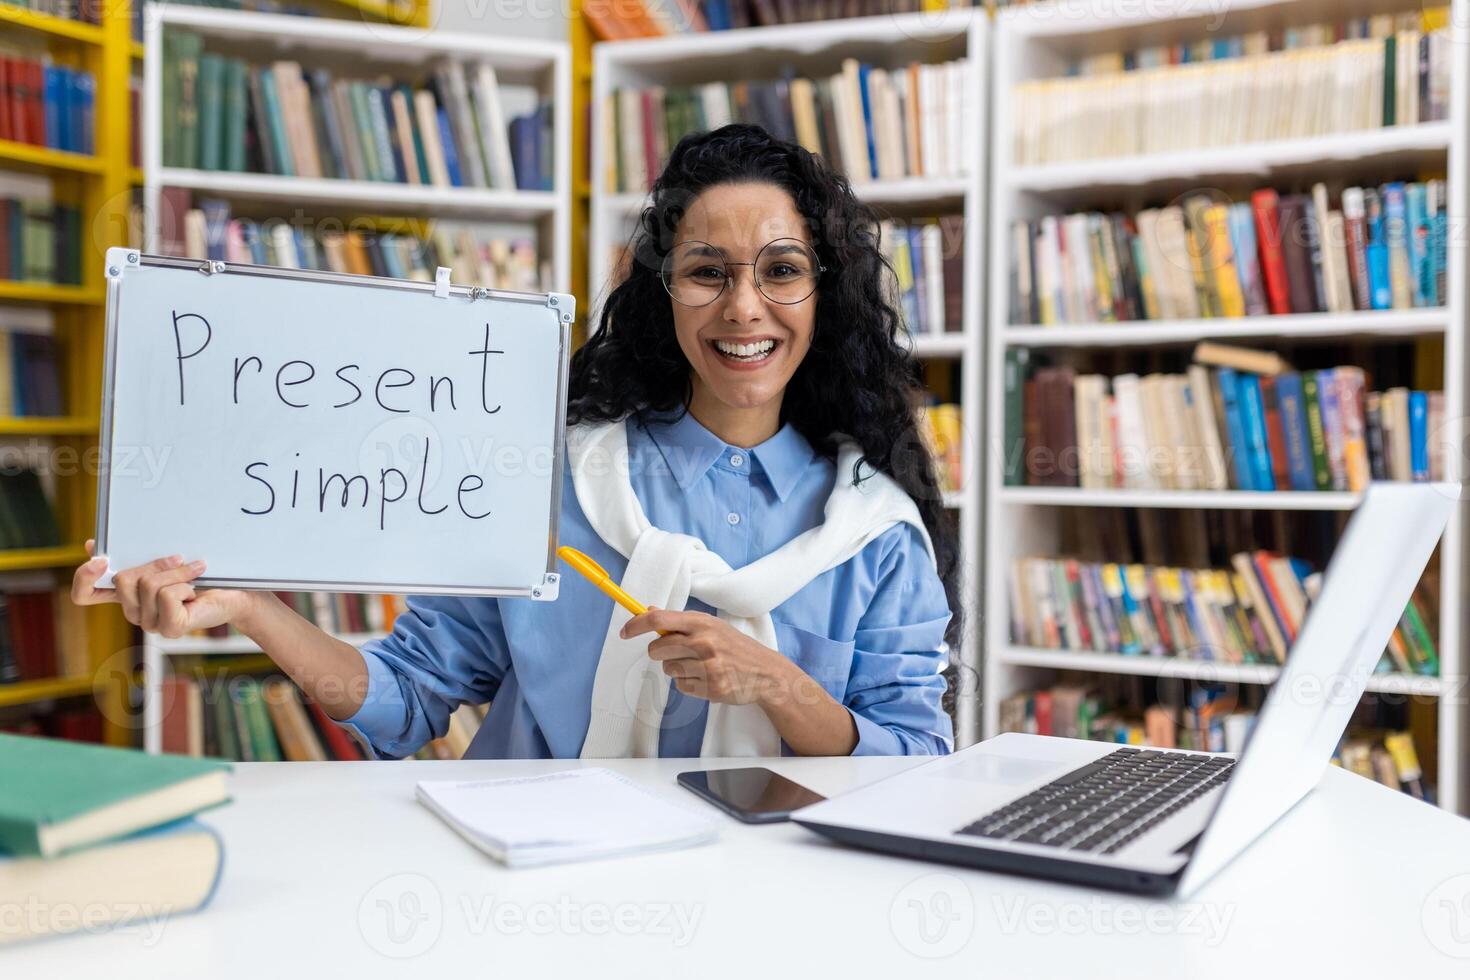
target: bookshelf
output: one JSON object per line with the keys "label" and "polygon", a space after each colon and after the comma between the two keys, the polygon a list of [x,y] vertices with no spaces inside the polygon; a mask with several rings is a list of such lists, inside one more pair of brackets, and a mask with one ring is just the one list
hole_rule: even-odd
{"label": "bookshelf", "polygon": [[[967,597],[966,630],[951,660],[979,676],[979,626],[981,494],[979,416],[982,405],[982,313],[984,306],[985,157],[981,151],[986,125],[990,22],[983,8],[824,21],[644,39],[609,41],[592,45],[588,262],[587,325],[595,325],[611,271],[607,258],[614,247],[626,242],[645,195],[611,191],[605,182],[611,151],[599,121],[609,94],[619,88],[775,79],[788,67],[810,79],[836,74],[847,57],[887,68],[968,58],[973,69],[962,153],[969,172],[958,178],[911,178],[854,183],[854,191],[884,218],[916,219],[939,214],[964,215],[962,328],[959,332],[912,336],[915,357],[956,367],[960,377],[955,396],[968,412],[963,429],[964,482],[961,491],[946,495],[946,504],[958,513],[962,596]],[[956,742],[963,746],[978,739],[980,723],[973,682],[962,677],[956,707]]]}
{"label": "bookshelf", "polygon": [[[169,672],[168,659],[175,656],[184,657],[231,658],[217,661],[233,671],[274,667],[271,662],[262,657],[260,662],[241,659],[241,655],[260,654],[260,649],[249,637],[238,635],[220,637],[198,636],[167,638],[143,632],[142,657],[142,685],[143,701],[142,726],[144,751],[155,755],[163,749],[164,679]],[[384,634],[374,632],[344,633],[331,631],[331,636],[357,647]]]}
{"label": "bookshelf", "polygon": [[[1241,0],[1224,4],[1165,0],[1147,5],[1073,4],[1064,11],[1045,3],[1002,11],[996,18],[991,146],[988,354],[986,516],[985,654],[983,732],[997,733],[1001,702],[1011,694],[1047,685],[1059,670],[1101,675],[1128,674],[1243,685],[1269,685],[1280,673],[1274,666],[1031,648],[1012,642],[1007,582],[1014,558],[1057,555],[1063,508],[1218,509],[1260,512],[1351,511],[1359,499],[1353,492],[1136,490],[1004,485],[1006,351],[1023,347],[1061,358],[1099,356],[1111,368],[1145,373],[1158,353],[1208,340],[1294,346],[1342,344],[1355,352],[1391,343],[1433,352],[1434,387],[1444,390],[1446,419],[1465,414],[1466,254],[1462,242],[1450,242],[1444,307],[1210,319],[1162,320],[1047,326],[1012,325],[1009,308],[1012,221],[1089,208],[1134,210],[1175,201],[1194,188],[1299,186],[1317,179],[1369,183],[1427,172],[1449,175],[1448,214],[1453,225],[1466,215],[1465,165],[1470,125],[1470,71],[1462,58],[1453,61],[1448,119],[1336,134],[1150,155],[1017,166],[1012,159],[1019,120],[1013,116],[1011,90],[1020,81],[1061,75],[1072,58],[1155,45],[1188,43],[1377,14],[1413,13],[1421,5],[1385,0],[1345,6],[1325,0]],[[1466,517],[1462,507],[1451,520],[1440,546],[1439,675],[1375,674],[1368,691],[1431,702],[1436,706],[1437,801],[1450,812],[1470,812],[1466,708],[1459,694],[1466,681],[1464,581]],[[1463,50],[1470,1],[1453,0],[1449,18],[1452,48]],[[1447,479],[1464,480],[1464,460],[1455,452],[1446,452]],[[1357,363],[1361,354],[1348,354],[1339,363]]]}
{"label": "bookshelf", "polygon": [[[143,185],[145,214],[158,215],[163,187],[185,188],[252,208],[279,208],[284,215],[351,217],[390,215],[530,224],[536,228],[541,257],[550,262],[554,290],[567,290],[570,279],[570,152],[569,112],[556,111],[553,126],[553,192],[401,184],[382,182],[163,167],[162,136],[163,31],[173,27],[203,36],[208,47],[264,61],[288,57],[364,75],[374,69],[411,74],[444,59],[472,60],[494,65],[502,85],[531,86],[558,107],[570,106],[570,56],[566,43],[452,34],[427,28],[358,24],[351,21],[151,4],[145,11]],[[160,226],[151,220],[145,229],[145,251],[158,251]]]}
{"label": "bookshelf", "polygon": [[[319,214],[385,224],[397,217],[535,226],[541,259],[550,262],[553,289],[566,291],[571,278],[570,195],[570,56],[568,44],[452,33],[434,29],[428,0],[392,4],[375,0],[333,0],[323,5],[333,14],[359,12],[363,19],[415,26],[355,23],[350,19],[315,18],[151,4],[144,13],[143,166],[136,176],[143,189],[145,214],[157,215],[163,187],[177,187],[224,199],[252,213]],[[375,70],[412,75],[444,58],[493,64],[502,85],[531,86],[553,103],[553,192],[422,185],[177,168],[162,166],[162,32],[173,27],[204,36],[206,48],[262,61],[286,58],[328,66],[349,75],[368,75]],[[201,657],[235,668],[241,656],[260,652],[246,636],[167,638],[143,634],[142,735],[145,751],[158,752],[162,746],[163,684],[171,657]],[[161,236],[157,221],[145,226],[145,250],[157,252]],[[348,643],[360,645],[378,633],[333,633]]]}
{"label": "bookshelf", "polygon": [[[98,25],[55,16],[9,4],[0,4],[0,31],[9,55],[45,56],[55,64],[89,72],[94,78],[94,153],[76,153],[14,141],[0,141],[0,171],[49,182],[51,201],[77,206],[87,218],[81,249],[82,284],[57,285],[20,281],[0,281],[0,304],[27,317],[45,316],[62,349],[58,370],[64,395],[64,414],[53,416],[12,416],[0,418],[0,438],[40,441],[54,465],[51,501],[62,537],[59,546],[0,550],[0,572],[49,572],[59,586],[67,585],[72,568],[86,558],[82,543],[92,533],[96,485],[95,467],[59,465],[69,453],[81,458],[96,448],[103,341],[102,261],[107,247],[124,243],[128,131],[127,84],[130,17],[129,3],[102,5]],[[132,738],[124,683],[109,666],[115,654],[129,645],[129,627],[116,606],[100,606],[78,611],[83,651],[57,651],[57,670],[76,665],[59,676],[33,678],[0,686],[0,707],[6,720],[42,719],[58,707],[101,712],[103,740],[119,746]],[[68,601],[58,592],[52,600],[59,608]],[[56,612],[70,616],[74,610],[58,608]]]}

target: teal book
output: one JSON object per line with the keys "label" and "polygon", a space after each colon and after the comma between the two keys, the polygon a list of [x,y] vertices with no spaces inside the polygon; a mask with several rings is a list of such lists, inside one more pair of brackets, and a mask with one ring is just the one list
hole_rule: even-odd
{"label": "teal book", "polygon": [[1254,468],[1250,462],[1251,445],[1244,422],[1240,403],[1239,376],[1232,368],[1219,368],[1216,373],[1228,438],[1230,444],[1228,453],[1237,490],[1257,490],[1254,479]]}
{"label": "teal book", "polygon": [[223,130],[223,153],[222,166],[225,170],[243,172],[247,167],[246,152],[247,111],[248,107],[246,66],[242,60],[233,58],[226,61],[222,94]]}
{"label": "teal book", "polygon": [[171,755],[148,755],[138,751],[69,741],[0,734],[0,849],[15,855],[50,857],[176,820],[228,801],[228,762]]}
{"label": "teal book", "polygon": [[199,146],[197,152],[197,160],[200,170],[216,171],[224,169],[224,148],[223,144],[224,110],[225,59],[214,54],[201,54],[199,61]]}
{"label": "teal book", "polygon": [[349,87],[349,98],[353,115],[352,125],[362,153],[367,180],[387,180],[386,171],[379,157],[377,142],[373,135],[373,126],[368,97],[368,86],[361,82],[350,82]]}
{"label": "teal book", "polygon": [[269,134],[262,134],[271,141],[279,174],[286,176],[296,176],[294,162],[274,73],[268,70],[262,70],[259,74],[259,82],[262,91],[267,118],[265,122]]}

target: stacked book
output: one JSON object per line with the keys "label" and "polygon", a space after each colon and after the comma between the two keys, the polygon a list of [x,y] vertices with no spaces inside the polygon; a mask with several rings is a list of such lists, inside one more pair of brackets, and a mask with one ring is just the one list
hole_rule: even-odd
{"label": "stacked book", "polygon": [[1325,184],[1317,183],[1308,195],[1259,189],[1246,201],[1231,201],[1218,194],[1191,194],[1180,204],[1135,213],[1075,213],[1015,221],[1011,227],[1010,317],[1013,323],[1049,325],[1144,320],[1166,320],[1437,307],[1447,302],[1446,275],[1449,250],[1446,184],[1441,180],[1345,188],[1333,207]]}
{"label": "stacked book", "polygon": [[0,198],[0,280],[23,281],[77,285],[82,281],[82,250],[83,240],[81,210],[75,206],[51,203],[45,199]]}
{"label": "stacked book", "polygon": [[[1229,569],[1206,569],[1039,558],[1016,559],[1009,582],[1012,642],[1034,648],[1160,657],[1239,664],[1282,664],[1301,630],[1311,602],[1320,589],[1321,577],[1303,560],[1261,550],[1233,555]],[[1379,666],[1381,672],[1396,671],[1431,677],[1439,675],[1439,659],[1431,625],[1437,622],[1434,596],[1422,584],[1403,612]]]}
{"label": "stacked book", "polygon": [[935,463],[935,468],[941,491],[948,493],[961,491],[963,487],[964,449],[962,407],[958,404],[943,404],[923,405],[919,407],[919,431]]}
{"label": "stacked book", "polygon": [[[363,751],[350,735],[286,678],[280,676],[258,677],[220,673],[210,676],[201,670],[196,677],[174,673],[163,681],[162,749],[165,753],[246,761],[355,761],[364,759]],[[463,705],[453,713],[444,736],[430,741],[415,755],[416,759],[462,759],[485,716],[484,706]]]}
{"label": "stacked book", "polygon": [[[1074,684],[1060,684],[1050,688],[1019,692],[1003,700],[1000,710],[999,730],[1200,751],[1241,752],[1254,725],[1257,711],[1241,707],[1233,697],[1218,689],[1202,688],[1191,691],[1187,705],[1151,704],[1141,710],[1126,704],[1115,704],[1092,688]],[[1353,725],[1336,747],[1332,763],[1420,799],[1431,799],[1411,731],[1372,725]]]}
{"label": "stacked book", "polygon": [[1398,387],[1372,392],[1365,369],[1352,365],[1299,373],[1278,355],[1205,342],[1196,349],[1195,362],[1184,374],[1079,375],[1071,367],[1042,367],[1030,373],[1026,350],[1007,351],[1005,478],[1009,485],[1078,486],[1089,489],[1362,491],[1371,480],[1431,481],[1445,478],[1443,393]]}
{"label": "stacked book", "polygon": [[383,219],[363,222],[329,220],[307,223],[232,217],[229,201],[207,198],[194,207],[188,189],[164,188],[161,230],[162,252],[186,257],[431,281],[438,266],[450,267],[453,282],[520,291],[542,292],[551,289],[551,263],[539,257],[535,241],[529,238],[510,239],[490,236],[483,227],[440,221],[426,222],[414,219]]}
{"label": "stacked book", "polygon": [[218,884],[224,845],[214,832],[193,818],[200,811],[228,802],[227,764],[211,760],[180,759],[79,743],[0,734],[0,877],[0,895],[7,896],[8,914],[0,917],[0,944],[82,930],[89,931],[196,910],[208,902]]}
{"label": "stacked book", "polygon": [[301,177],[384,181],[404,184],[513,190],[552,190],[554,166],[552,104],[544,101],[530,114],[507,120],[494,66],[446,59],[424,79],[344,79],[325,68],[305,69],[299,62],[282,60],[264,66],[204,51],[200,36],[171,29],[164,34],[163,115],[180,124],[163,127],[163,165],[206,170],[247,171]]}
{"label": "stacked book", "polygon": [[92,155],[95,151],[95,77],[88,72],[55,64],[48,59],[32,58],[11,53],[0,55],[0,139],[74,153]]}
{"label": "stacked book", "polygon": [[74,605],[52,575],[46,572],[25,572],[0,575],[0,684],[64,677],[82,677],[88,674],[90,667],[86,637],[86,618],[82,609]]}
{"label": "stacked book", "polygon": [[963,332],[964,216],[944,215],[936,220],[904,222],[888,220],[880,221],[880,251],[893,274],[889,282],[892,305],[901,312],[906,329],[913,335]]}
{"label": "stacked book", "polygon": [[51,333],[32,330],[0,328],[0,416],[60,416],[66,414],[60,379],[58,343]]}
{"label": "stacked book", "polygon": [[975,87],[971,63],[964,59],[938,64],[911,63],[904,67],[882,68],[849,57],[835,75],[813,79],[792,75],[768,81],[713,82],[690,87],[621,88],[608,95],[600,116],[604,145],[608,150],[603,185],[610,192],[644,192],[650,189],[679,139],[689,133],[713,130],[733,122],[758,124],[778,138],[798,143],[856,184],[909,177],[951,178],[968,173],[969,113],[966,107]]}
{"label": "stacked book", "polygon": [[1018,165],[1187,151],[1447,120],[1451,69],[1455,54],[1444,12],[1414,12],[1398,16],[1384,15],[1348,22],[1332,33],[1301,31],[1212,39],[1193,45],[1145,49],[1129,59],[1120,53],[1085,61],[1078,75],[1022,82],[1013,87],[1011,112],[1017,121],[1013,156]]}

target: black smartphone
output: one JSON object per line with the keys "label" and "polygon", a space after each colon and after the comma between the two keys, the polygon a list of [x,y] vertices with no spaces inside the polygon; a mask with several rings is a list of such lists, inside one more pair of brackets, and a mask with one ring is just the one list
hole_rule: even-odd
{"label": "black smartphone", "polygon": [[824,797],[766,768],[750,767],[683,772],[677,776],[678,783],[732,816],[746,823],[772,823],[787,820],[793,810],[822,801]]}

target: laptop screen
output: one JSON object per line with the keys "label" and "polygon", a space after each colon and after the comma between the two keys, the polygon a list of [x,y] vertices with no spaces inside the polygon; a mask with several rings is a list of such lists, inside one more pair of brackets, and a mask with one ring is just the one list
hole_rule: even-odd
{"label": "laptop screen", "polygon": [[1459,487],[1452,484],[1405,484],[1373,483],[1351,519],[1325,572],[1323,588],[1259,714],[1255,728],[1180,881],[1180,894],[1191,893],[1251,843],[1319,782],[1336,746],[1450,516],[1459,504]]}

